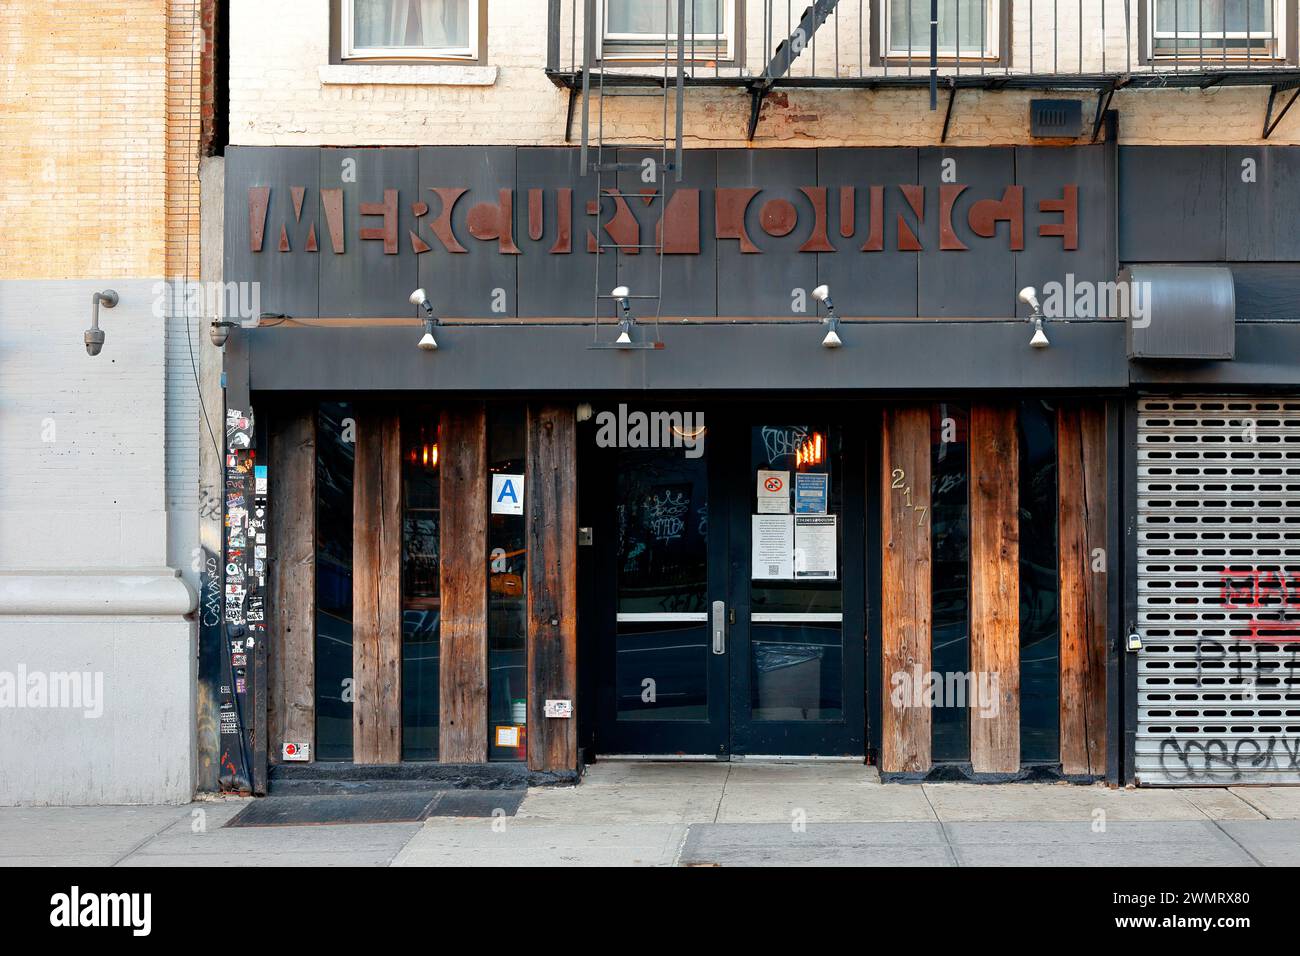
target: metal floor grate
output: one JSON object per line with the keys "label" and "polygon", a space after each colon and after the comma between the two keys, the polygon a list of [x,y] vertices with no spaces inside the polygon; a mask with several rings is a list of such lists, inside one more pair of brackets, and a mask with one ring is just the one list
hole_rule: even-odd
{"label": "metal floor grate", "polygon": [[1138,407],[1138,600],[1143,647],[1139,652],[1136,776],[1140,784],[1166,785],[1300,782],[1300,399],[1203,398],[1143,398]]}

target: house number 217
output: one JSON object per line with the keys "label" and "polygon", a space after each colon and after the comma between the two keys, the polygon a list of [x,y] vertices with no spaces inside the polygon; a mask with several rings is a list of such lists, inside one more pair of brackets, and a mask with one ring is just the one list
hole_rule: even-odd
{"label": "house number 217", "polygon": [[912,487],[907,482],[905,470],[895,467],[892,471],[891,489],[902,491],[902,495],[906,507],[910,508],[918,514],[918,526],[922,526],[928,509],[928,505],[917,505],[912,500]]}

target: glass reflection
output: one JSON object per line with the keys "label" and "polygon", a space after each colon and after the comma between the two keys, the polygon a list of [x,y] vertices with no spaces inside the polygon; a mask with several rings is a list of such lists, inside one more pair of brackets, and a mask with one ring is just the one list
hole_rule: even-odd
{"label": "glass reflection", "polygon": [[1059,761],[1059,573],[1057,543],[1057,473],[1056,416],[1054,408],[1041,401],[1021,401],[1018,419],[1020,470],[1020,641],[1021,763],[1055,763]]}
{"label": "glass reflection", "polygon": [[402,644],[402,757],[407,760],[437,760],[439,739],[440,537],[439,425],[436,411],[426,408],[404,415],[401,425],[403,456],[403,537],[402,582],[403,625]]}
{"label": "glass reflection", "polygon": [[343,403],[321,403],[317,412],[315,529],[316,545],[315,682],[316,739],[315,759],[322,761],[353,759],[352,704],[344,692],[353,675],[352,618],[354,427],[350,405]]}

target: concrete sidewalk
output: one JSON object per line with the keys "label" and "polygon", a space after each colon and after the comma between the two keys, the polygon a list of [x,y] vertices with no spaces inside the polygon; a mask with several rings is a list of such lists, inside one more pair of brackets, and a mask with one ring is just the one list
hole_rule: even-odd
{"label": "concrete sidewalk", "polygon": [[478,818],[436,817],[420,823],[240,828],[222,828],[248,801],[220,798],[178,807],[0,808],[0,865],[206,866],[235,865],[378,866],[535,865],[838,865],[1241,866],[1300,865],[1300,787],[1126,790],[1066,785],[881,784],[874,769],[847,763],[624,763],[595,764],[578,787],[532,789],[514,817]]}

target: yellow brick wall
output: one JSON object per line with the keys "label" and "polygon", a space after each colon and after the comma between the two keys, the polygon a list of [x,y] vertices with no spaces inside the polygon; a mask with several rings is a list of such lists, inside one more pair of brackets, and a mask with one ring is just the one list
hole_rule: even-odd
{"label": "yellow brick wall", "polygon": [[200,0],[8,0],[0,6],[0,224],[0,279],[59,279],[85,277],[152,277],[181,275],[188,237],[190,274],[197,275],[198,205],[197,173],[199,69],[202,47],[194,48]]}

